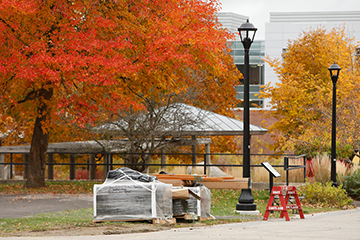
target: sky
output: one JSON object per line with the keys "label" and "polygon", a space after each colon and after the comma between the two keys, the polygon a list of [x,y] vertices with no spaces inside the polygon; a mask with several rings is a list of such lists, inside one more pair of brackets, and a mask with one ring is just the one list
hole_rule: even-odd
{"label": "sky", "polygon": [[[249,21],[254,24],[254,26],[258,28],[255,38],[257,40],[265,40],[265,22],[270,22],[270,12],[300,12],[323,11],[360,11],[360,0],[288,0],[218,0],[222,3],[222,8],[220,12],[231,12],[243,15],[249,17]],[[239,22],[239,27],[241,24]]]}

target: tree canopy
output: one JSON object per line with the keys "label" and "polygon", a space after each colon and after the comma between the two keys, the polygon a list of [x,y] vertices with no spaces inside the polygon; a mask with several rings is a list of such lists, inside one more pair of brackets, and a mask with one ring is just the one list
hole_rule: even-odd
{"label": "tree canopy", "polygon": [[349,157],[349,150],[360,147],[359,123],[360,125],[360,96],[358,92],[360,83],[359,68],[359,58],[355,54],[358,44],[347,33],[344,26],[327,30],[321,27],[302,32],[298,39],[289,41],[286,51],[283,55],[283,60],[266,58],[265,60],[278,75],[279,82],[274,85],[268,84],[261,93],[264,98],[271,98],[272,110],[267,113],[278,120],[268,129],[275,134],[276,142],[274,147],[278,150],[294,150],[300,153],[307,153],[309,157],[329,151],[331,142],[332,96],[333,86],[328,69],[335,61],[340,66],[341,70],[337,84],[337,129],[338,157]]}
{"label": "tree canopy", "polygon": [[226,111],[236,103],[234,88],[241,73],[236,70],[226,42],[234,36],[226,30],[221,29],[215,15],[220,6],[217,0],[202,1],[198,0],[48,0],[3,0],[0,8],[0,84],[2,93],[0,98],[1,112],[1,131],[6,132],[8,128],[31,139],[28,179],[25,186],[32,187],[44,186],[45,155],[50,133],[54,125],[66,119],[81,126],[96,121],[104,113],[130,110],[135,111],[145,109],[138,97],[155,99],[163,94],[186,92],[189,88],[198,90],[195,105],[212,105],[215,110],[224,114],[231,114]]}

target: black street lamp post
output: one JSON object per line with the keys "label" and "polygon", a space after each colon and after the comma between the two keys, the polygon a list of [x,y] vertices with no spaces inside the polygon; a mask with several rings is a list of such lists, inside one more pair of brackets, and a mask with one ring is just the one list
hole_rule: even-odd
{"label": "black street lamp post", "polygon": [[[249,51],[254,39],[257,29],[251,22],[250,24],[248,19],[246,22],[242,24],[238,30],[240,34],[240,38],[243,45],[245,51],[245,55],[244,60],[245,60],[244,83],[244,99],[243,132],[243,178],[250,178],[250,125],[249,110],[250,106],[249,95],[249,72],[250,68],[249,61]],[[251,188],[247,189],[243,189],[239,198],[239,202],[236,206],[236,210],[241,211],[251,211],[256,210],[256,204],[254,204],[254,199],[251,192]]]}
{"label": "black street lamp post", "polygon": [[335,63],[328,68],[330,72],[331,79],[333,84],[333,92],[332,113],[332,132],[331,151],[331,181],[333,182],[333,186],[337,187],[336,174],[336,85],[341,68],[334,62]]}

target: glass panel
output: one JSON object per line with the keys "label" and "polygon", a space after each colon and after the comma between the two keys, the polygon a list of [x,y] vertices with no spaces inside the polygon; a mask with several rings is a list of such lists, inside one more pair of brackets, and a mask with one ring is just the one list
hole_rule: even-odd
{"label": "glass panel", "polygon": [[262,99],[262,97],[260,97],[260,93],[258,92],[250,92],[249,96],[250,94],[250,100],[255,100]]}
{"label": "glass panel", "polygon": [[244,56],[245,52],[244,54],[244,50],[232,50],[232,53],[234,53],[234,55],[239,56]]}
{"label": "glass panel", "polygon": [[235,56],[234,58],[234,62],[237,64],[241,64],[242,63],[243,65],[244,61],[244,57],[239,57]]}
{"label": "glass panel", "polygon": [[243,49],[243,45],[241,41],[231,41],[230,44],[231,48],[234,49]]}
{"label": "glass panel", "polygon": [[235,91],[238,92],[243,92],[243,85],[237,85],[239,86],[235,86]]}
{"label": "glass panel", "polygon": [[265,63],[262,61],[262,57],[258,56],[254,57],[255,56],[251,56],[250,59],[250,65],[261,65]]}
{"label": "glass panel", "polygon": [[[262,84],[262,73],[261,75],[262,69],[264,67],[255,65],[250,65],[249,78],[249,83],[253,85],[257,85]],[[241,73],[244,74],[244,65],[236,65],[236,66]],[[242,82],[243,82],[243,80],[239,80]]]}
{"label": "glass panel", "polygon": [[[260,48],[261,47],[261,43],[264,41],[256,41],[256,40],[252,43],[251,48]],[[256,38],[256,35],[255,36]]]}
{"label": "glass panel", "polygon": [[[250,101],[250,108],[255,108],[262,107],[263,105],[263,101],[261,100],[253,100],[255,101]],[[237,104],[237,107],[242,108],[244,107],[244,105],[242,101],[241,103]]]}
{"label": "glass panel", "polygon": [[[250,50],[253,49],[260,49],[264,50],[265,48],[265,42],[263,41],[254,41],[251,46],[250,49]],[[238,41],[233,41],[229,42],[229,44],[232,50],[233,49],[243,49],[243,45],[241,41],[240,40]]]}
{"label": "glass panel", "polygon": [[[262,97],[258,97],[260,96],[259,92],[250,92],[249,94],[249,98],[252,102],[252,100],[256,100],[263,99]],[[236,98],[242,100],[244,99],[244,93],[242,92],[237,92],[236,94]]]}
{"label": "glass panel", "polygon": [[[259,93],[260,92],[261,86],[259,85],[250,85],[249,88],[250,92],[255,92]],[[244,90],[244,85],[239,85],[235,87],[235,90],[239,92],[243,92]]]}
{"label": "glass panel", "polygon": [[255,55],[255,56],[259,56],[261,52],[260,50],[254,50],[250,49],[249,54],[250,56]]}
{"label": "glass panel", "polygon": [[[250,65],[253,65],[264,64],[263,57],[264,56],[250,56]],[[242,54],[242,56],[230,54],[233,56],[235,64],[244,64],[244,57]]]}

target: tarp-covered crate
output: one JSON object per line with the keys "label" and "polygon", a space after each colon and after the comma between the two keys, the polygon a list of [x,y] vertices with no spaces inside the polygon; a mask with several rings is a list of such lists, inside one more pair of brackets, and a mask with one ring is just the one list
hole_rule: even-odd
{"label": "tarp-covered crate", "polygon": [[[94,221],[107,221],[111,220],[122,221],[141,220],[164,219],[168,219],[172,218],[172,185],[159,182],[156,178],[152,178],[148,176],[142,176],[130,169],[123,168],[121,169],[113,170],[119,172],[121,176],[114,176],[114,172],[109,172],[106,181],[102,184],[94,185]],[[144,177],[149,178],[144,181]],[[132,174],[136,174],[135,178]]]}

